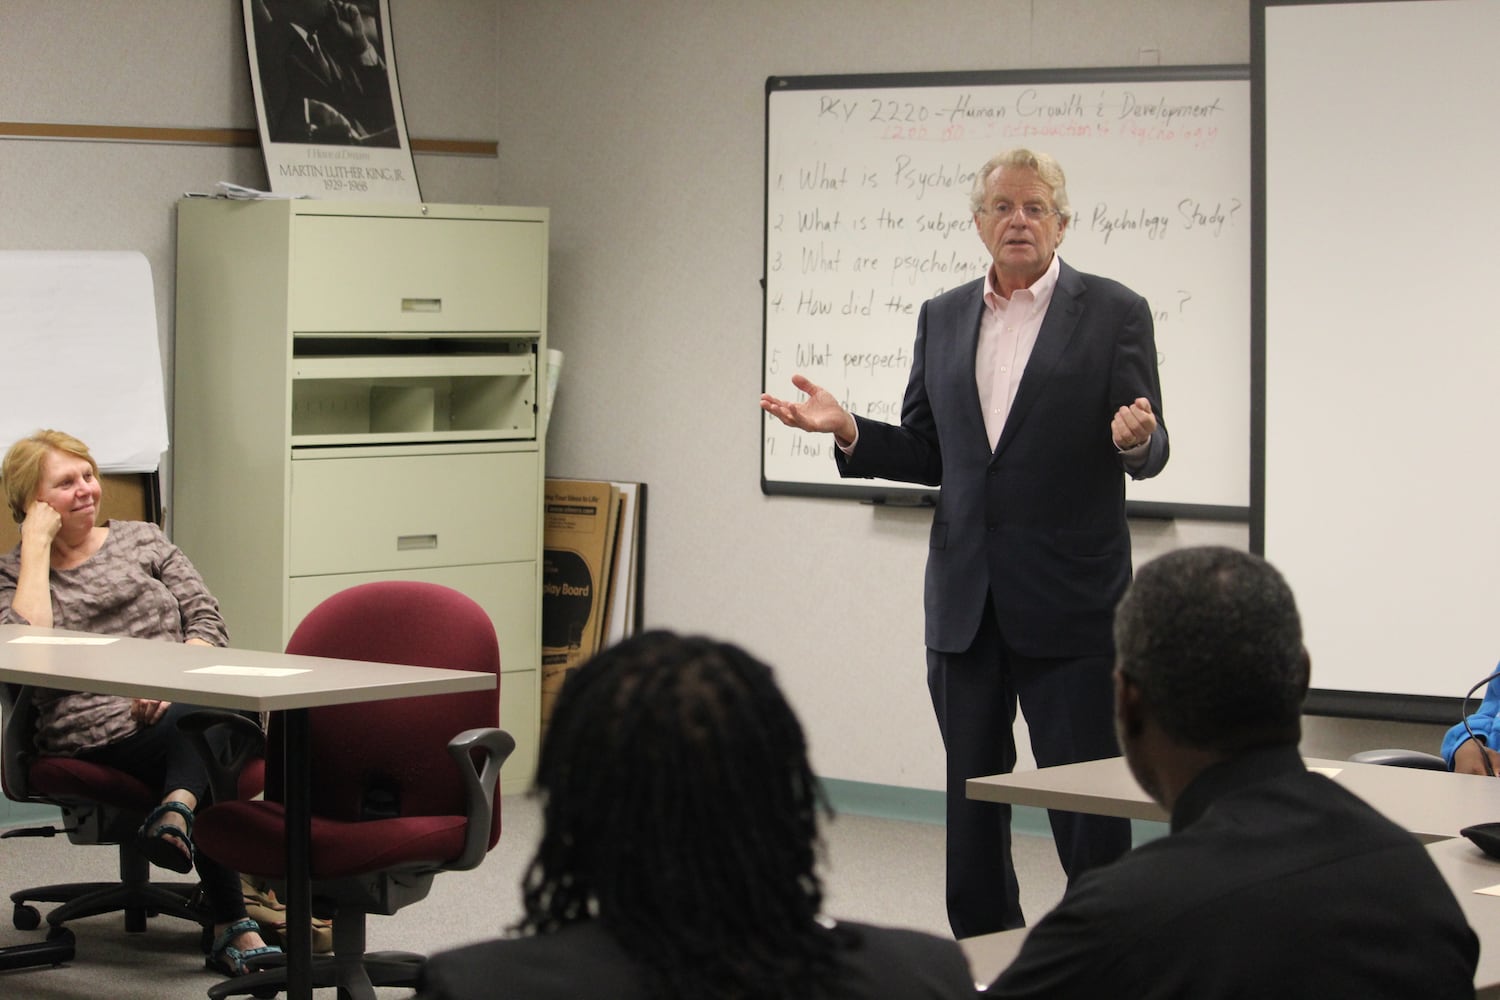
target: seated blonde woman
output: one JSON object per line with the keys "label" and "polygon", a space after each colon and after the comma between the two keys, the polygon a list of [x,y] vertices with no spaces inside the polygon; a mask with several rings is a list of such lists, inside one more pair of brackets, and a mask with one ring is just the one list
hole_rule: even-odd
{"label": "seated blonde woman", "polygon": [[[20,528],[20,545],[0,558],[0,622],[213,646],[227,645],[228,635],[217,603],[187,557],[152,523],[113,520],[97,524],[102,491],[97,465],[83,442],[58,430],[42,430],[12,445],[0,466],[7,503]],[[257,959],[279,952],[261,938],[258,925],[247,918],[238,874],[194,851],[191,834],[195,809],[209,798],[208,770],[175,722],[195,706],[146,699],[40,689],[35,691],[39,719],[37,741],[39,752],[93,760],[127,772],[162,790],[161,805],[149,815],[138,836],[141,850],[153,863],[183,874],[197,867],[211,911],[215,937],[206,965],[229,976],[246,973]]]}

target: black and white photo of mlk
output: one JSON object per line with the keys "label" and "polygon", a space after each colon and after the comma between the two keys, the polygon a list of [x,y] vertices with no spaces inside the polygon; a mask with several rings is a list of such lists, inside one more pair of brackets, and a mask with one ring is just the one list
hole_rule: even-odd
{"label": "black and white photo of mlk", "polygon": [[401,138],[386,60],[385,30],[379,0],[248,0],[253,22],[253,55],[257,64],[266,131],[271,142],[398,148]]}

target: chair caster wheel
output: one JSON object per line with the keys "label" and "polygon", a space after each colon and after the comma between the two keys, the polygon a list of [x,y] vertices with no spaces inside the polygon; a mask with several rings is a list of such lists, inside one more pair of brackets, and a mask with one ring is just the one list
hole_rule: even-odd
{"label": "chair caster wheel", "polygon": [[124,922],[127,933],[142,933],[146,930],[148,915],[147,911],[141,907],[127,907],[124,912]]}
{"label": "chair caster wheel", "polygon": [[41,922],[41,913],[36,907],[26,904],[16,904],[13,911],[13,926],[18,930],[33,930],[39,927]]}

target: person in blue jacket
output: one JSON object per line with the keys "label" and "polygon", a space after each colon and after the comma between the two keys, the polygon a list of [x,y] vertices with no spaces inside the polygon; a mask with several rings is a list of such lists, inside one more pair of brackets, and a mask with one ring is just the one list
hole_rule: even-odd
{"label": "person in blue jacket", "polygon": [[1500,740],[1500,672],[1496,673],[1488,685],[1478,710],[1468,717],[1467,721],[1456,724],[1447,732],[1442,742],[1441,754],[1450,770],[1459,773],[1500,775],[1500,755],[1494,748]]}

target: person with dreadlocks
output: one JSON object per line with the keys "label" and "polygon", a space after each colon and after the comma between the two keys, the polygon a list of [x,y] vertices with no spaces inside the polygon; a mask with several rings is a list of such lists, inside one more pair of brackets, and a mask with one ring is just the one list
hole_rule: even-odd
{"label": "person with dreadlocks", "polygon": [[826,919],[821,913],[819,813],[830,812],[808,763],[803,730],[766,666],[735,645],[655,630],[626,640],[585,662],[562,687],[542,745],[535,788],[543,803],[544,833],[524,878],[524,916],[509,936],[436,954],[425,965],[419,995],[426,1000],[609,997],[613,1000],[782,1000],[786,998],[937,1000],[976,995],[965,957],[954,941],[922,933]]}

